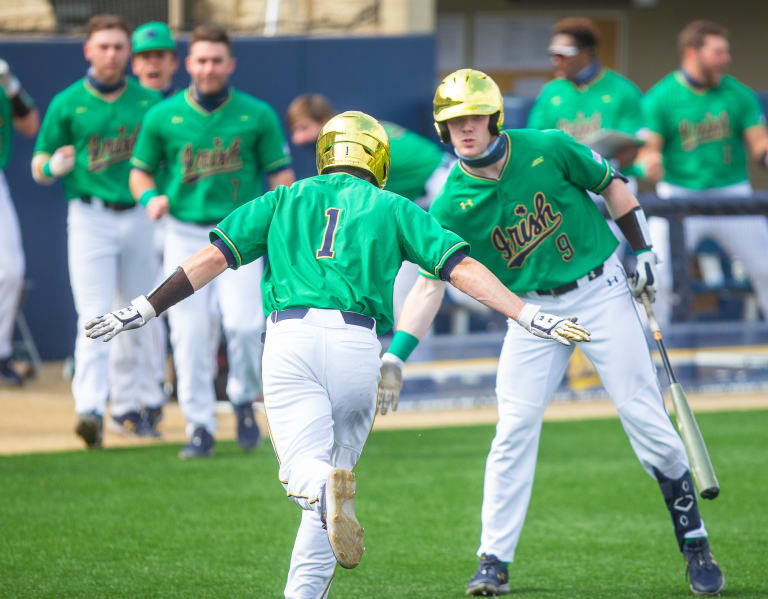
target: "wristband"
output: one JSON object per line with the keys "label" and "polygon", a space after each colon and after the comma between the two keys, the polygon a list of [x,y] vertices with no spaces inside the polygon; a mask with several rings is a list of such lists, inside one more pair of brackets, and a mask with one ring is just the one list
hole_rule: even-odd
{"label": "wristband", "polygon": [[41,171],[43,175],[47,178],[52,179],[56,177],[52,173],[50,167],[50,161],[46,161],[42,167]]}
{"label": "wristband", "polygon": [[146,190],[141,194],[139,198],[139,202],[144,206],[148,204],[151,199],[160,195],[155,188],[151,188]]}
{"label": "wristband", "polygon": [[632,164],[639,178],[647,179],[647,166],[644,162],[638,161]]}
{"label": "wristband", "polygon": [[397,330],[394,335],[391,343],[386,353],[392,354],[404,362],[406,361],[419,342],[418,338],[402,330]]}

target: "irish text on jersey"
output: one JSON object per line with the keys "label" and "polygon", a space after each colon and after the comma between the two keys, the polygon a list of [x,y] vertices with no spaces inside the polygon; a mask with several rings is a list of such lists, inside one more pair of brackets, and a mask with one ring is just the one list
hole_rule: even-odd
{"label": "irish text on jersey", "polygon": [[240,137],[235,137],[228,147],[224,147],[222,139],[217,137],[213,141],[213,149],[194,149],[192,143],[188,143],[183,149],[181,157],[182,167],[182,183],[191,184],[203,178],[223,173],[228,173],[240,170],[243,165],[240,155],[241,141]]}
{"label": "irish text on jersey", "polygon": [[117,128],[118,134],[116,137],[102,137],[98,134],[94,134],[89,137],[87,146],[88,152],[88,169],[92,172],[97,172],[102,170],[113,164],[125,161],[131,158],[140,126],[136,125],[132,132],[128,134],[128,129],[122,125]]}
{"label": "irish text on jersey", "polygon": [[527,258],[549,237],[559,228],[563,218],[561,212],[555,212],[551,204],[547,201],[544,193],[539,192],[534,195],[533,211],[529,211],[525,205],[519,203],[514,209],[514,213],[521,218],[516,224],[503,228],[497,225],[491,232],[491,241],[495,249],[500,252],[509,269],[522,267]]}
{"label": "irish text on jersey", "polygon": [[602,113],[596,112],[587,118],[583,112],[579,111],[574,119],[570,120],[565,118],[561,118],[557,120],[556,128],[567,133],[578,141],[583,139],[596,132],[602,128]]}
{"label": "irish text on jersey", "polygon": [[709,112],[701,122],[692,122],[687,119],[680,120],[678,127],[683,150],[690,151],[705,143],[731,137],[732,134],[729,119],[729,114],[725,111],[721,111],[717,117]]}

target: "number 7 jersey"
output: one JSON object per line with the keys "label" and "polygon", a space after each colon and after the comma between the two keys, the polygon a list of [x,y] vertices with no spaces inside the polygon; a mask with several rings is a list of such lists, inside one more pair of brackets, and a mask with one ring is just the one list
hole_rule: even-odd
{"label": "number 7 jersey", "polygon": [[228,99],[218,108],[210,112],[203,109],[192,97],[189,89],[161,102],[146,114],[131,160],[133,166],[151,174],[156,174],[161,164],[165,165],[163,192],[168,196],[171,215],[182,221],[203,224],[217,223],[234,209],[262,193],[264,186],[263,176],[288,166],[291,161],[276,113],[268,104],[233,88]]}
{"label": "number 7 jersey", "polygon": [[235,256],[235,268],[268,254],[269,260],[262,279],[263,310],[265,314],[289,308],[306,307],[347,310],[376,318],[378,333],[386,333],[393,325],[393,282],[403,260],[412,261],[437,277],[448,256],[460,249],[469,253],[468,244],[453,232],[443,229],[430,215],[408,200],[394,193],[381,190],[369,182],[345,173],[335,173],[303,179],[288,187],[280,186],[234,211],[211,232],[211,240],[221,239]]}
{"label": "number 7 jersey", "polygon": [[[508,137],[508,157],[498,180],[484,178],[469,173],[460,162],[454,166],[442,190],[431,206],[430,212],[440,224],[460,235],[472,245],[472,256],[486,266],[513,292],[521,293],[557,287],[574,281],[603,263],[619,244],[586,189],[599,194],[615,176],[608,162],[601,156],[563,132],[552,130],[519,129],[501,132]],[[433,273],[420,272],[427,277]]]}

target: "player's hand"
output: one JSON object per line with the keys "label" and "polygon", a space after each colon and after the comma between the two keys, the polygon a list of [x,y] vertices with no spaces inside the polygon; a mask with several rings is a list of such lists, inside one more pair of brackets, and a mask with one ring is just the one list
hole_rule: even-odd
{"label": "player's hand", "polygon": [[0,59],[0,85],[9,99],[18,94],[21,89],[20,83],[10,69],[8,63],[4,60]]}
{"label": "player's hand", "polygon": [[86,335],[93,340],[102,337],[104,342],[108,341],[121,332],[141,327],[156,315],[154,309],[148,301],[145,296],[140,296],[132,301],[130,305],[117,311],[100,316],[89,321],[85,325]]}
{"label": "player's hand", "polygon": [[167,195],[159,195],[150,199],[146,207],[146,211],[147,217],[151,220],[158,220],[169,212],[169,201]]}
{"label": "player's hand", "polygon": [[396,411],[398,406],[399,396],[402,386],[402,373],[403,361],[392,354],[386,353],[382,356],[381,377],[378,387],[376,405],[376,410],[385,415],[389,410]]}
{"label": "player's hand", "polygon": [[654,303],[658,280],[656,265],[658,261],[657,257],[653,251],[645,251],[636,255],[637,260],[636,269],[629,277],[630,288],[634,297],[637,298],[643,293],[647,294],[650,301]]}
{"label": "player's hand", "polygon": [[552,339],[564,345],[570,345],[570,341],[579,342],[589,342],[591,336],[588,330],[578,325],[576,316],[566,318],[540,311],[540,307],[534,304],[526,303],[517,320],[520,325],[535,336],[545,339]]}
{"label": "player's hand", "polygon": [[48,162],[51,173],[56,177],[61,177],[71,172],[74,166],[75,158],[75,149],[73,145],[67,145],[57,149],[51,157]]}

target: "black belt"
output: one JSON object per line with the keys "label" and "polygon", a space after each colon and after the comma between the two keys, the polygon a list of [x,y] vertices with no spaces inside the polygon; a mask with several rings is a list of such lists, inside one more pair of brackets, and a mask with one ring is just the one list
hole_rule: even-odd
{"label": "black belt", "polygon": [[[540,295],[545,295],[558,296],[576,289],[580,286],[577,280],[548,290],[536,290],[536,293]],[[588,280],[592,280],[602,275],[603,273],[604,267],[602,264],[587,273]]]}
{"label": "black belt", "polygon": [[[102,205],[107,209],[116,212],[120,212],[128,210],[134,208],[136,205],[136,203],[130,204],[116,203],[106,202],[102,200]],[[93,203],[93,196],[82,196],[77,198],[82,202],[89,205]]]}
{"label": "black belt", "polygon": [[[369,329],[373,329],[375,325],[375,319],[358,313],[340,310],[343,319],[346,324],[361,326]],[[293,319],[302,319],[308,314],[309,308],[292,308],[284,310],[272,312],[269,318],[274,323],[284,320]]]}

